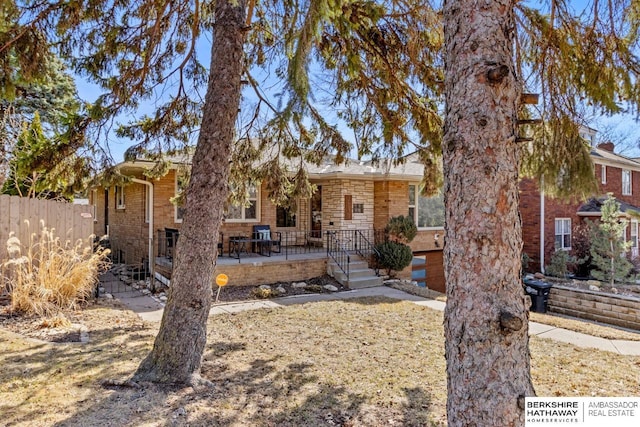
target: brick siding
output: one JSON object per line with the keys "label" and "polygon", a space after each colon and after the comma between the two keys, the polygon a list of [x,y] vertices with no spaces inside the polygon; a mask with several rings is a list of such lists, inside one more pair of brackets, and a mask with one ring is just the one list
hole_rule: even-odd
{"label": "brick siding", "polygon": [[301,281],[324,275],[327,271],[327,259],[314,259],[312,260],[280,261],[264,263],[260,262],[246,263],[234,265],[220,265],[216,266],[215,275],[222,273],[226,274],[229,278],[229,286],[255,286],[263,284],[269,284],[281,281]]}
{"label": "brick siding", "polygon": [[[531,271],[540,271],[540,192],[537,184],[532,179],[523,179],[520,183],[520,211],[522,220],[524,251],[532,260],[529,267]],[[545,205],[544,231],[545,249],[545,264],[548,264],[551,256],[555,250],[555,218],[571,218],[572,240],[575,234],[577,226],[585,223],[585,217],[577,216],[577,210],[587,200],[577,201],[566,201],[545,197],[544,201]],[[606,173],[607,177],[606,184],[601,183],[602,164],[595,164],[594,169],[599,185],[599,193],[595,197],[602,197],[611,191],[617,200],[626,202],[634,206],[640,207],[640,172],[632,170],[632,195],[622,196],[622,168],[608,165]],[[630,232],[628,228],[626,238],[630,239]]]}

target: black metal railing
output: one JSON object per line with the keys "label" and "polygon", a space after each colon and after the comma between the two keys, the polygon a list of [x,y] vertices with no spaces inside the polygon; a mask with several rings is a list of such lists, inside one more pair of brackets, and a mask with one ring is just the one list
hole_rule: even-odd
{"label": "black metal railing", "polygon": [[346,240],[342,240],[338,237],[352,236],[352,232],[344,235],[338,231],[327,231],[326,236],[327,256],[333,260],[346,276],[346,279],[349,280],[350,272],[350,256],[347,248],[354,242],[350,239]]}
{"label": "black metal railing", "polygon": [[[376,244],[384,241],[386,237],[383,230],[363,229],[361,230],[338,230],[323,232],[315,230],[303,230],[277,231],[280,252],[274,251],[273,254],[283,256],[287,259],[295,255],[316,254],[325,254],[329,257],[329,252],[341,252],[366,254],[371,253]],[[180,241],[180,232],[176,229],[166,228],[157,232],[157,256],[170,260],[174,257]],[[229,242],[244,238],[251,239],[253,234],[249,231],[245,232],[235,232],[226,230],[218,239],[218,257],[229,256],[230,247]],[[251,244],[247,244],[245,248],[248,256],[256,256],[263,255]],[[327,233],[331,233],[331,240],[327,238]]]}
{"label": "black metal railing", "polygon": [[[368,262],[369,267],[373,268],[376,274],[379,275],[379,268],[380,252],[376,248],[374,244],[370,242],[370,241],[361,230],[356,230],[355,236],[356,242],[356,253]],[[375,238],[375,231],[374,233],[374,240]]]}

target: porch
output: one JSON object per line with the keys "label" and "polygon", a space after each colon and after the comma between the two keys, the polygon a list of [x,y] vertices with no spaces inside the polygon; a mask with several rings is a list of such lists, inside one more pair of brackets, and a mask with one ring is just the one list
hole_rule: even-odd
{"label": "porch", "polygon": [[[373,251],[373,246],[386,238],[383,230],[342,230],[326,231],[323,235],[315,231],[274,231],[270,240],[276,247],[266,251],[259,245],[260,241],[252,236],[226,236],[222,232],[218,240],[218,254],[215,275],[223,273],[229,277],[229,284],[235,286],[268,284],[280,281],[302,281],[336,271],[340,274],[346,272],[347,280],[350,273],[349,265],[359,261],[363,258],[368,259]],[[175,230],[158,232],[158,255],[155,259],[156,279],[165,284],[169,283],[173,267],[173,257],[179,248],[179,232]],[[237,245],[242,242],[242,249]],[[352,275],[357,272],[351,271]]]}

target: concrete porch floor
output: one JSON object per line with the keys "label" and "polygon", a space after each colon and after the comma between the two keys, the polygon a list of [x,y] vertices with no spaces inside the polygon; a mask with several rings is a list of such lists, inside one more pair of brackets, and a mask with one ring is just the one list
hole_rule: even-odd
{"label": "concrete porch floor", "polygon": [[[219,256],[217,260],[217,266],[245,264],[250,265],[273,263],[287,261],[315,260],[322,259],[327,259],[327,254],[325,250],[320,252],[315,252],[288,254],[282,253],[274,253],[270,256],[263,256],[257,253],[242,254],[239,261],[238,258],[230,257],[227,255]],[[156,265],[167,268],[172,268],[172,259],[165,257],[156,257]]]}

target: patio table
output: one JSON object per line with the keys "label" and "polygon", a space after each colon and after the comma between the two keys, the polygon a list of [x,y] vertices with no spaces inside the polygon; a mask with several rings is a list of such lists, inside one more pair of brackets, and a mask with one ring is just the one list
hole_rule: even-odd
{"label": "patio table", "polygon": [[[262,239],[251,238],[243,236],[233,236],[229,238],[229,244],[228,249],[229,257],[233,257],[238,259],[239,263],[241,259],[241,253],[243,252],[248,255],[249,253],[248,246],[247,244],[251,243],[266,242]],[[269,244],[268,247],[268,255],[263,254],[262,248],[259,253],[264,256],[271,256],[271,249]]]}

